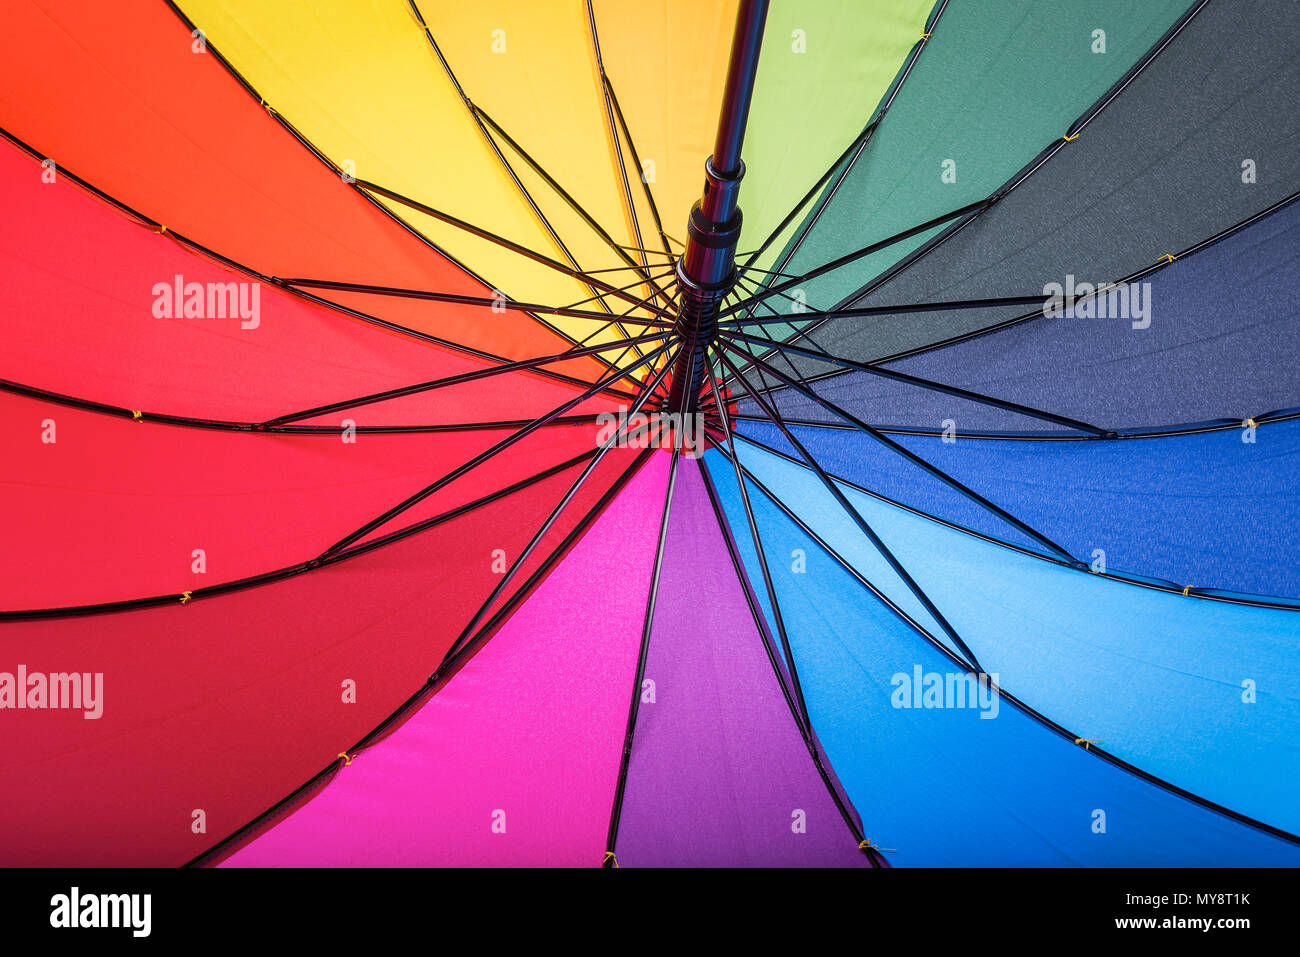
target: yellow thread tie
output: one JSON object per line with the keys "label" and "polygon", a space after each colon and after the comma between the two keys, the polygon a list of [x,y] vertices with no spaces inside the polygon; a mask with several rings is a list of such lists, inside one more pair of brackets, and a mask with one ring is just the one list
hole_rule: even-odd
{"label": "yellow thread tie", "polygon": [[188,603],[192,598],[192,591],[186,591],[181,594],[180,599],[180,603],[183,605]]}
{"label": "yellow thread tie", "polygon": [[1189,585],[1183,589],[1182,594],[1185,597],[1189,596],[1190,588],[1193,586]]}
{"label": "yellow thread tie", "polygon": [[138,421],[142,421],[143,414],[141,410],[132,410],[132,416],[133,420]]}
{"label": "yellow thread tie", "polygon": [[893,848],[885,848],[876,846],[869,838],[864,838],[858,845],[859,850],[866,851],[870,850],[883,851],[897,851]]}
{"label": "yellow thread tie", "polygon": [[611,862],[614,869],[620,868],[618,862],[616,855],[613,851],[607,851],[602,864],[607,864]]}
{"label": "yellow thread tie", "polygon": [[268,113],[273,116],[277,115],[276,112],[265,99],[261,99],[260,104]]}
{"label": "yellow thread tie", "polygon": [[1177,257],[1171,254],[1164,254],[1157,262],[1166,262],[1171,263],[1175,261]]}
{"label": "yellow thread tie", "polygon": [[1064,142],[1071,142],[1078,138],[1080,134],[1078,133],[1071,135],[1067,135],[1063,136]]}
{"label": "yellow thread tie", "polygon": [[353,756],[346,752],[341,752],[336,756],[344,759],[345,766],[350,765],[352,762]]}
{"label": "yellow thread tie", "polygon": [[1249,418],[1245,421],[1247,426],[1253,428],[1258,428],[1258,423],[1253,418]]}
{"label": "yellow thread tie", "polygon": [[1090,750],[1090,745],[1095,743],[1096,745],[1102,743],[1102,739],[1098,739],[1076,738],[1074,742],[1076,744],[1082,744],[1085,748],[1085,750]]}
{"label": "yellow thread tie", "polygon": [[919,38],[923,41],[928,40],[932,34],[931,32],[923,32]]}

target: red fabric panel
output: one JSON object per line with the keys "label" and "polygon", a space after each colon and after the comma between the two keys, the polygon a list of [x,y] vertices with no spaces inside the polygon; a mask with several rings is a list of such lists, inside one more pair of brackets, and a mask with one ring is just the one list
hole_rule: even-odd
{"label": "red fabric panel", "polygon": [[[41,166],[28,154],[0,139],[0,205],[13,227],[0,232],[0,296],[6,309],[6,348],[0,355],[0,377],[60,393],[127,408],[199,418],[251,422],[494,365],[307,303],[265,283],[257,289],[257,318],[156,318],[154,284],[173,286],[177,274],[187,283],[250,282],[245,274],[233,272],[144,227],[66,179],[43,183]],[[327,420],[332,426],[349,417],[359,425],[421,425],[535,418],[575,396],[581,389],[528,372],[516,372],[341,412]],[[575,412],[610,409],[614,399],[598,397],[580,405]],[[431,317],[443,307],[428,305]]]}
{"label": "red fabric panel", "polygon": [[[209,55],[192,53],[190,33],[178,16],[159,0],[18,0],[5,6],[5,27],[0,33],[0,116],[10,132],[111,195],[178,232],[267,275],[329,279],[485,296],[491,291],[396,224],[302,146]],[[384,318],[501,356],[524,358],[561,352],[567,341],[524,314],[485,317],[482,309],[391,299],[382,304]],[[580,359],[568,366],[573,374],[593,378],[601,367],[594,360]]]}
{"label": "red fabric panel", "polygon": [[[191,602],[109,614],[1,624],[2,671],[103,673],[103,717],[91,721],[75,710],[6,710],[5,746],[0,755],[0,865],[179,865],[272,806],[353,744],[419,688],[499,578],[490,570],[493,547],[515,555],[577,474],[577,468],[518,494],[374,551],[278,582]],[[616,449],[591,478],[528,569],[537,565],[633,461],[634,453]],[[207,833],[191,832],[193,810],[206,812]],[[341,682],[356,681],[356,703],[342,703]]]}
{"label": "red fabric panel", "polygon": [[[297,435],[217,431],[124,419],[0,391],[0,444],[8,457],[0,482],[0,521],[6,547],[0,551],[0,610],[57,607],[179,593],[289,566],[313,558],[348,534],[511,433],[510,429],[446,433],[358,434],[350,444],[337,435]],[[595,448],[595,425],[541,429],[400,515],[381,531],[396,530],[478,499]],[[205,551],[206,573],[192,573],[192,551]],[[56,443],[45,443],[51,419]]]}

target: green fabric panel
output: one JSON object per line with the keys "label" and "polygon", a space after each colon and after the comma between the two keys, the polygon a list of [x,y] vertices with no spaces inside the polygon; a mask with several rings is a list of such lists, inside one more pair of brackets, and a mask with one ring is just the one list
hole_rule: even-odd
{"label": "green fabric panel", "polygon": [[[1087,4],[1054,0],[951,0],[890,110],[820,218],[783,272],[798,274],[990,195],[1059,136],[1137,62],[1188,7],[1187,0],[1091,0]],[[831,309],[921,243],[916,238],[857,261],[801,287],[813,309]],[[1105,31],[1105,53],[1094,52],[1094,30]],[[955,182],[943,181],[945,159],[955,162]],[[788,326],[772,325],[766,331],[781,338],[794,330]]]}
{"label": "green fabric panel", "polygon": [[[935,2],[930,0],[774,0],[768,14],[744,148],[746,171],[740,202],[745,217],[741,253],[758,247],[864,128],[891,87],[907,57],[917,42]],[[781,250],[776,243],[756,266],[767,266]]]}

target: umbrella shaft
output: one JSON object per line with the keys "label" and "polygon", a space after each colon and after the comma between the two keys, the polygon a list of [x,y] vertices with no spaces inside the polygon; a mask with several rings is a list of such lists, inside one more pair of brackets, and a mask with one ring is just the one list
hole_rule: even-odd
{"label": "umbrella shaft", "polygon": [[740,0],[714,153],[706,162],[706,178],[702,196],[691,209],[687,229],[687,246],[677,265],[680,299],[675,331],[681,346],[673,368],[668,404],[669,412],[694,413],[698,408],[707,370],[707,353],[717,334],[717,317],[722,301],[736,284],[735,256],[742,220],[737,198],[745,169],[740,155],[756,74],[768,0]]}

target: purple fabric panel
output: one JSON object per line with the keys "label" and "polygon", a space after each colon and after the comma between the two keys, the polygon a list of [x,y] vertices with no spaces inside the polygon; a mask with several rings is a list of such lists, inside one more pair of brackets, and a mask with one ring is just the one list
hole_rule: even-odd
{"label": "purple fabric panel", "polygon": [[616,849],[621,866],[869,866],[815,767],[780,688],[731,561],[696,462],[682,460],[674,497],[645,675],[653,684],[653,704],[643,695],[635,731]]}

